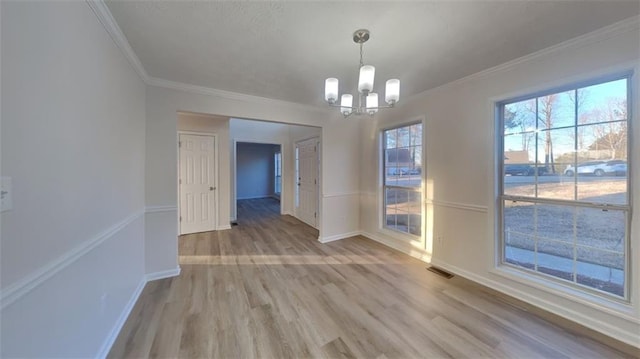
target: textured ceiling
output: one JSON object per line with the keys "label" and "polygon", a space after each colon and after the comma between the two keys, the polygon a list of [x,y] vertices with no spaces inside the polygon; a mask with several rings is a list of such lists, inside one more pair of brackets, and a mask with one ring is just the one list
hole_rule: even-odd
{"label": "textured ceiling", "polygon": [[525,55],[636,15],[640,13],[640,1],[490,1],[370,2],[330,2],[288,1],[268,2],[128,1],[107,1],[107,5],[150,76],[200,86],[311,105],[323,104],[324,78],[337,77],[340,81],[340,92],[355,93],[359,50],[352,40],[352,32],[360,27],[371,30],[371,39],[364,46],[364,62],[376,66],[376,90],[383,96],[384,81],[398,77],[401,81],[401,99]]}

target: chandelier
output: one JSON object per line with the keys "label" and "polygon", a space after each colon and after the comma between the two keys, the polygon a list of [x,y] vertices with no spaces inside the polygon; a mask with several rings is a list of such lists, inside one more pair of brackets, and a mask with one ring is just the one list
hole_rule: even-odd
{"label": "chandelier", "polygon": [[358,83],[358,106],[353,106],[353,96],[350,94],[342,94],[339,105],[337,102],[339,91],[339,82],[337,78],[327,78],[325,81],[325,100],[333,107],[339,107],[342,114],[347,117],[353,114],[358,115],[367,114],[373,116],[379,109],[386,108],[392,108],[399,101],[400,79],[391,79],[386,82],[385,95],[385,102],[389,105],[385,106],[379,106],[378,101],[378,94],[373,91],[375,67],[370,65],[364,65],[363,60],[363,45],[370,37],[370,31],[362,28],[354,32],[352,40],[360,46],[359,80]]}

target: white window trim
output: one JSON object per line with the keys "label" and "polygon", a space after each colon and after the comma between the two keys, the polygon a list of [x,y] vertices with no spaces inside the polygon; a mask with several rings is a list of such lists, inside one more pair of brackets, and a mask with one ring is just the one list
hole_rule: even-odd
{"label": "white window trim", "polygon": [[[626,67],[622,70],[611,71],[607,74],[599,73],[590,77],[583,77],[544,88],[537,88],[529,92],[520,90],[517,95],[491,99],[494,116],[493,127],[495,149],[494,168],[494,180],[491,185],[494,189],[494,204],[495,208],[492,212],[493,234],[495,239],[495,267],[490,272],[534,288],[557,295],[611,314],[627,320],[638,321],[631,316],[635,307],[632,301],[639,289],[633,286],[635,277],[633,272],[632,257],[632,245],[633,237],[630,232],[633,219],[633,174],[634,162],[638,160],[633,156],[634,112],[635,102],[633,98],[638,75],[633,68]],[[524,269],[504,262],[503,213],[502,202],[503,189],[502,174],[504,163],[502,159],[504,143],[501,109],[504,104],[511,103],[555,93],[599,84],[627,78],[627,101],[628,121],[627,162],[628,166],[627,175],[627,203],[626,208],[628,212],[625,255],[625,296],[621,297],[582,285],[577,285],[571,282],[533,271]]]}
{"label": "white window trim", "polygon": [[[397,240],[416,244],[425,242],[427,229],[425,225],[426,210],[425,199],[427,194],[425,186],[427,170],[426,165],[426,125],[425,117],[421,116],[404,121],[391,123],[384,127],[379,128],[378,133],[378,204],[377,208],[378,216],[378,231],[386,236]],[[421,175],[421,235],[419,236],[409,233],[395,230],[385,227],[386,221],[384,208],[385,204],[385,182],[384,149],[384,132],[390,130],[413,125],[416,124],[422,124],[422,134]]]}

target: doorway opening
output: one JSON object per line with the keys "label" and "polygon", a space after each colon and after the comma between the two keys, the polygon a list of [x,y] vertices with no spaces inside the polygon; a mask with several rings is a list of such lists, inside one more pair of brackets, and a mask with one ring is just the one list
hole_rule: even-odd
{"label": "doorway opening", "polygon": [[[281,144],[248,142],[235,142],[235,175],[236,181],[235,190],[238,203],[245,201],[247,202],[264,203],[269,202],[273,208],[276,201],[279,213],[281,213],[282,173],[282,148]],[[237,213],[235,224],[242,221],[241,215],[241,211]],[[263,201],[254,201],[261,198]],[[271,201],[264,201],[267,199],[271,199]]]}

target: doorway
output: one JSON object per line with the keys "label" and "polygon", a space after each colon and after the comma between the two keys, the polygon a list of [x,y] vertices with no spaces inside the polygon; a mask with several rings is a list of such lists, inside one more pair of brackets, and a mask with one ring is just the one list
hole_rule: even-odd
{"label": "doorway", "polygon": [[281,160],[282,144],[247,141],[234,141],[233,165],[234,191],[234,204],[235,220],[231,220],[233,225],[237,225],[241,219],[238,213],[237,208],[240,201],[263,199],[270,199],[276,203],[280,213],[282,207],[281,200],[281,178],[282,164]]}

